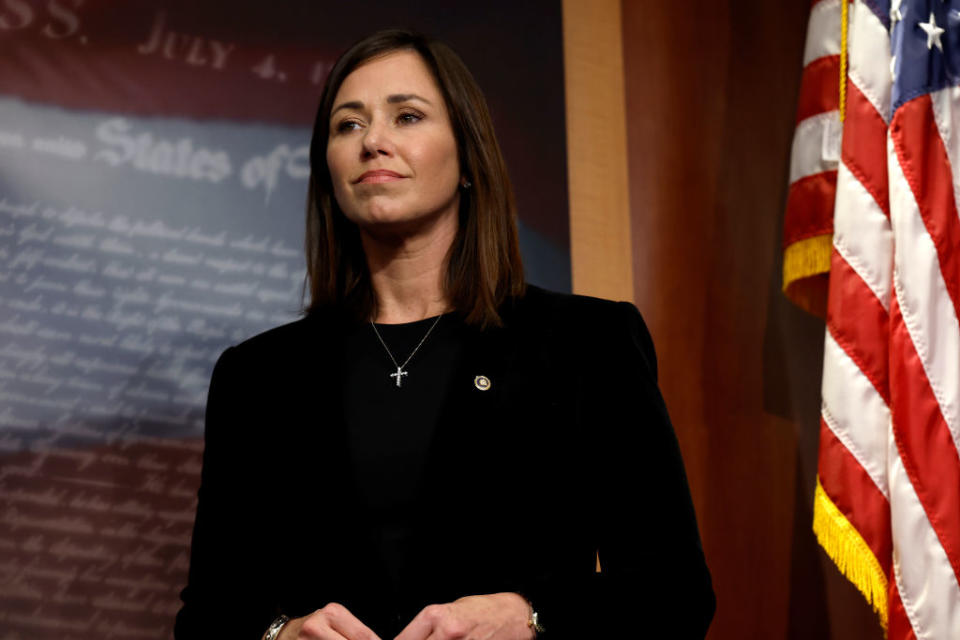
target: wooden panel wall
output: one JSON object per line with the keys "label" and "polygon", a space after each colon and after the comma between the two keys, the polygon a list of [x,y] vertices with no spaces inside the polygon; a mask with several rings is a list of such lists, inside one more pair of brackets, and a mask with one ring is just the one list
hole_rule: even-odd
{"label": "wooden panel wall", "polygon": [[632,300],[633,292],[624,82],[622,59],[620,0],[592,0],[588,1],[565,1],[563,7],[568,163],[572,279],[574,291],[616,300]]}
{"label": "wooden panel wall", "polygon": [[[823,324],[791,306],[780,293],[780,233],[809,0],[775,4],[758,0],[648,2],[564,0],[571,215],[575,292],[634,301],[645,316],[657,345],[663,389],[683,451],[708,559],[718,597],[718,611],[709,639],[804,638],[878,640],[884,636],[870,608],[817,547],[810,528],[816,458]],[[626,203],[622,200],[619,167],[627,168]],[[615,125],[622,89],[624,128]],[[630,281],[633,289],[625,294],[619,287]],[[630,247],[618,245],[627,233]],[[610,36],[617,22],[621,37]]]}

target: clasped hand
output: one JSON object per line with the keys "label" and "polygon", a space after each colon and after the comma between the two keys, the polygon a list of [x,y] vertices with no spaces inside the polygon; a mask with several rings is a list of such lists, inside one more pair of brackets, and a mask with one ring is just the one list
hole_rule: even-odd
{"label": "clasped hand", "polygon": [[[511,592],[463,597],[451,603],[430,605],[421,610],[394,640],[531,640],[535,634],[528,626],[529,606],[522,596]],[[285,625],[278,640],[381,640],[376,634],[358,619],[345,607],[336,603],[331,603],[309,615],[292,620]]]}

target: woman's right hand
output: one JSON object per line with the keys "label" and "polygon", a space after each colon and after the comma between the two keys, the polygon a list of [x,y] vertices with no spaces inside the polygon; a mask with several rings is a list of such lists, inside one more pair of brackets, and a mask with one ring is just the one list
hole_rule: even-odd
{"label": "woman's right hand", "polygon": [[337,603],[330,603],[305,617],[292,619],[285,624],[277,640],[381,640],[378,636],[358,619],[345,607]]}

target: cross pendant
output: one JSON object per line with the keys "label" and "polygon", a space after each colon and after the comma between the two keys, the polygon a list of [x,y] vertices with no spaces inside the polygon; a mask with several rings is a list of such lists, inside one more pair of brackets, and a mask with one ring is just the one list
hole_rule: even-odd
{"label": "cross pendant", "polygon": [[401,387],[402,376],[408,375],[408,372],[404,371],[401,367],[397,366],[397,372],[389,375],[396,378],[396,386]]}

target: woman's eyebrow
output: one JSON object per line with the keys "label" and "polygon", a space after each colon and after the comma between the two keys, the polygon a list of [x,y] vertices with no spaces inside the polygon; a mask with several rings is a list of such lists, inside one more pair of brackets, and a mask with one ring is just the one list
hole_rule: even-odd
{"label": "woman's eyebrow", "polygon": [[331,116],[338,111],[344,109],[353,109],[358,110],[363,108],[363,103],[359,101],[351,101],[343,103],[336,107],[331,111]]}
{"label": "woman's eyebrow", "polygon": [[431,104],[430,101],[416,94],[395,94],[388,96],[387,101],[389,103],[396,103],[405,102],[413,100],[418,100],[423,102],[427,104]]}
{"label": "woman's eyebrow", "polygon": [[[413,100],[418,100],[428,104],[432,104],[430,101],[416,94],[409,93],[405,94],[393,94],[387,97],[386,101],[392,104],[405,102]],[[331,111],[331,116],[338,111],[344,109],[353,109],[358,110],[363,109],[364,105],[362,101],[348,101],[340,104]]]}

